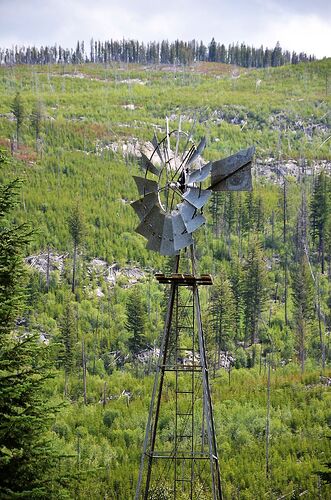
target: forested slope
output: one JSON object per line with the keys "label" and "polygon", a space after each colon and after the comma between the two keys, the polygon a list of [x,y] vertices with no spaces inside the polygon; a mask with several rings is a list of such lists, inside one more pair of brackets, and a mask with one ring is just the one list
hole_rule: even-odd
{"label": "forested slope", "polygon": [[[144,239],[133,231],[138,221],[129,203],[138,197],[131,175],[138,173],[137,157],[155,132],[161,139],[167,115],[174,129],[181,115],[187,132],[193,127],[195,137],[207,136],[206,160],[220,158],[251,145],[256,145],[253,193],[215,194],[204,211],[209,222],[196,234],[199,271],[213,274],[215,285],[201,295],[208,352],[225,498],[298,498],[301,493],[308,498],[328,498],[327,472],[329,423],[331,266],[330,87],[330,59],[285,67],[250,70],[209,62],[185,67],[148,67],[126,64],[97,64],[0,67],[0,109],[1,177],[5,219],[3,232],[26,223],[35,231],[29,242],[19,242],[18,259],[28,257],[24,304],[14,310],[6,337],[18,342],[30,332],[40,340],[35,344],[48,359],[39,373],[47,382],[39,394],[59,410],[54,418],[51,409],[40,408],[40,417],[53,451],[48,454],[49,471],[48,481],[36,466],[35,491],[28,493],[25,481],[15,486],[29,498],[42,498],[46,491],[53,498],[129,498],[133,495],[147,414],[158,342],[162,329],[166,299],[165,290],[153,279],[153,273],[170,269],[170,261],[146,250]],[[265,473],[266,386],[268,365],[272,366],[269,475]],[[15,178],[22,178],[18,207],[5,201],[15,195],[5,188]],[[2,474],[16,453],[1,448]],[[18,369],[1,357],[1,377]],[[171,439],[172,430],[166,418],[163,424],[164,439]],[[32,350],[24,357],[26,366],[34,365]],[[8,488],[3,498],[16,498]],[[23,428],[22,449],[27,445]],[[168,389],[171,400],[173,384]]]}

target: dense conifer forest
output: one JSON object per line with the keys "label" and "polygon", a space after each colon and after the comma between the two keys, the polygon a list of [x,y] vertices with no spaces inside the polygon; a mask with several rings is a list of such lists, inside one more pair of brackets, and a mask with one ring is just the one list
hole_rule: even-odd
{"label": "dense conifer forest", "polygon": [[101,63],[108,64],[118,62],[144,64],[181,65],[189,65],[195,62],[218,62],[237,65],[248,68],[253,67],[257,68],[281,66],[287,64],[296,64],[315,60],[315,55],[307,55],[304,51],[298,54],[294,51],[283,50],[278,41],[274,48],[262,47],[257,48],[241,43],[231,44],[226,47],[223,43],[216,42],[213,37],[211,41],[207,46],[201,41],[192,40],[188,42],[181,40],[143,43],[136,40],[114,40],[98,41],[90,40],[90,44],[86,47],[84,41],[78,41],[75,49],[64,48],[60,45],[35,47],[15,46],[10,49],[0,48],[0,62],[7,65],[16,64],[70,64]]}
{"label": "dense conifer forest", "polygon": [[[132,175],[139,173],[138,157],[155,134],[163,137],[166,116],[175,129],[181,116],[183,129],[207,138],[205,161],[222,158],[253,144],[257,148],[253,168],[254,190],[246,193],[214,193],[205,210],[208,223],[195,233],[199,272],[213,274],[214,286],[201,290],[201,302],[207,349],[224,499],[330,498],[330,422],[331,240],[330,59],[319,61],[281,51],[235,46],[227,48],[213,41],[206,47],[194,41],[143,45],[130,41],[97,43],[68,52],[59,47],[1,50],[0,91],[0,498],[21,498],[105,498],[123,500],[134,497],[156,361],[167,300],[167,288],[157,283],[153,274],[171,269],[171,260],[145,249],[145,240],[133,230],[139,223],[129,203],[138,198]],[[172,440],[173,427],[166,411],[159,430],[165,442]],[[170,415],[174,384],[170,378],[167,388]]]}

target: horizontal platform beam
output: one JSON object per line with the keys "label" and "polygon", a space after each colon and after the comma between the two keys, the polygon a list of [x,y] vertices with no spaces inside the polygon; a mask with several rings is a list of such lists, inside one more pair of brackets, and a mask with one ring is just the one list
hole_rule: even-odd
{"label": "horizontal platform beam", "polygon": [[156,273],[155,276],[159,283],[166,284],[177,283],[175,284],[182,285],[190,286],[197,285],[212,285],[213,281],[211,275],[207,274],[203,274],[200,276],[196,276],[192,274],[186,274],[174,273],[170,275],[166,275],[162,273]]}

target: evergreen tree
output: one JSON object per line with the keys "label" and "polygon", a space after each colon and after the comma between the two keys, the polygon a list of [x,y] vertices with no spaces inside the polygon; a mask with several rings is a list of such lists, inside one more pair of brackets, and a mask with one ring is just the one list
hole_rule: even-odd
{"label": "evergreen tree", "polygon": [[209,45],[208,60],[211,62],[215,62],[216,60],[216,52],[217,46],[216,42],[214,38],[213,37]]}
{"label": "evergreen tree", "polygon": [[61,334],[63,344],[62,355],[62,363],[64,367],[65,377],[64,394],[68,396],[68,388],[69,376],[71,372],[73,367],[74,357],[74,348],[75,340],[74,336],[75,332],[75,319],[73,305],[68,298],[65,308],[60,324]]}
{"label": "evergreen tree", "polygon": [[234,326],[234,298],[230,282],[224,270],[222,270],[220,274],[215,280],[210,300],[211,325],[213,333],[214,341],[217,347],[215,359],[215,366],[220,369],[220,359],[221,351],[227,351],[233,349],[232,339],[233,341],[235,327]]}
{"label": "evergreen tree", "polygon": [[21,96],[19,92],[17,92],[13,101],[11,105],[11,110],[15,117],[16,121],[16,134],[17,146],[19,146],[19,140],[21,129],[22,124],[24,119],[25,112],[23,102]]}
{"label": "evergreen tree", "polygon": [[[0,358],[0,497],[4,499],[19,498],[33,499],[38,498],[45,498],[50,494],[52,468],[56,459],[51,444],[46,436],[52,414],[49,403],[44,401],[42,392],[44,384],[48,377],[47,368],[47,348],[41,345],[34,334],[20,330],[16,325],[17,318],[23,312],[24,302],[25,269],[23,259],[24,249],[30,238],[30,232],[26,225],[16,225],[10,221],[10,211],[15,205],[19,182],[16,180],[8,184],[0,186]],[[5,157],[0,150],[0,167],[5,161]]]}
{"label": "evergreen tree", "polygon": [[331,204],[330,199],[330,178],[322,171],[317,177],[314,184],[313,192],[311,202],[311,231],[313,242],[317,243],[319,259],[322,275],[324,272],[325,250],[325,235],[328,219],[330,216],[330,208]]}
{"label": "evergreen tree", "polygon": [[239,260],[234,260],[232,263],[230,275],[231,288],[234,299],[233,317],[234,321],[235,335],[235,341],[239,341],[241,338],[241,328],[243,308],[243,272],[242,267]]}
{"label": "evergreen tree", "polygon": [[267,299],[267,281],[266,268],[260,243],[255,237],[251,243],[249,250],[247,259],[244,266],[243,288],[244,310],[245,332],[245,340],[252,344],[256,343],[258,336],[258,329],[260,316]]}
{"label": "evergreen tree", "polygon": [[298,359],[300,363],[302,372],[304,372],[306,353],[306,349],[308,330],[309,324],[313,317],[315,301],[314,296],[314,287],[306,255],[302,253],[298,264],[294,267],[292,275],[292,289],[294,308],[294,317],[296,332],[296,339]]}
{"label": "evergreen tree", "polygon": [[129,339],[128,345],[131,352],[135,355],[145,347],[146,347],[145,329],[146,319],[146,312],[145,307],[142,300],[141,293],[139,287],[135,286],[131,292],[128,299],[127,304],[127,314],[126,329],[132,335]]}
{"label": "evergreen tree", "polygon": [[85,232],[85,225],[82,211],[77,201],[72,209],[68,218],[68,223],[69,231],[73,241],[73,258],[72,281],[72,293],[75,293],[76,281],[77,255],[79,246],[82,242]]}
{"label": "evergreen tree", "polygon": [[31,124],[35,132],[36,146],[37,147],[38,142],[40,139],[41,126],[44,115],[43,107],[40,101],[36,101],[32,110],[31,116],[30,118]]}

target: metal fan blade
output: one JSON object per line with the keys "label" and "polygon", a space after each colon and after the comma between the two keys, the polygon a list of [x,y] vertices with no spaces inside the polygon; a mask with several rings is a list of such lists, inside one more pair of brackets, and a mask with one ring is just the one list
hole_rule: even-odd
{"label": "metal fan blade", "polygon": [[160,159],[163,164],[164,162],[164,160],[161,151],[159,147],[159,144],[156,136],[154,131],[154,135],[152,141],[151,141],[154,148]]}
{"label": "metal fan blade", "polygon": [[139,194],[143,196],[150,193],[157,192],[158,190],[158,185],[156,181],[147,179],[146,178],[137,176],[133,176],[137,186]]}
{"label": "metal fan blade", "polygon": [[187,191],[183,194],[183,198],[196,208],[202,208],[204,205],[208,200],[212,192],[208,190],[204,190],[196,187],[189,187]]}
{"label": "metal fan blade", "polygon": [[147,248],[156,251],[160,251],[161,243],[162,239],[164,222],[166,217],[164,213],[161,210],[159,206],[155,205],[138,226],[135,231],[148,239]]}
{"label": "metal fan blade", "polygon": [[167,255],[169,256],[174,255],[178,252],[175,250],[174,241],[174,232],[172,222],[172,216],[170,215],[166,215],[164,222],[163,231],[160,249],[160,254],[163,255]]}
{"label": "metal fan blade", "polygon": [[211,175],[211,186],[208,188],[214,191],[235,191],[250,190],[252,189],[251,168],[251,162],[256,148],[252,147],[240,151],[234,155],[218,161],[212,162]]}
{"label": "metal fan blade", "polygon": [[207,138],[203,137],[200,142],[198,146],[194,152],[188,160],[187,165],[191,164],[192,163],[197,160],[197,159],[202,153],[205,148],[206,144],[206,139]]}
{"label": "metal fan blade", "polygon": [[176,251],[191,245],[193,241],[192,235],[186,231],[186,228],[184,222],[180,213],[176,211],[172,211],[172,223],[173,231],[174,247]]}
{"label": "metal fan blade", "polygon": [[209,162],[200,169],[194,171],[188,175],[188,184],[196,183],[201,182],[207,178],[211,172],[212,164],[213,163]]}
{"label": "metal fan blade", "polygon": [[148,158],[144,153],[141,153],[141,158],[138,159],[138,161],[140,165],[143,169],[148,171],[152,173],[157,176],[161,175],[160,174],[160,171]]}
{"label": "metal fan blade", "polygon": [[188,202],[184,201],[184,202],[178,205],[178,209],[186,229],[188,233],[192,233],[202,225],[205,223],[205,217],[200,213],[196,213],[196,208]]}
{"label": "metal fan blade", "polygon": [[153,207],[159,203],[158,196],[156,193],[150,193],[148,194],[142,198],[131,203],[132,208],[134,209],[141,221],[142,220],[143,220],[146,215],[151,211]]}
{"label": "metal fan blade", "polygon": [[236,172],[225,179],[219,182],[218,182],[216,186],[212,188],[214,192],[229,191],[252,191],[253,187],[252,184],[251,165],[251,161],[250,163],[242,167]]}

